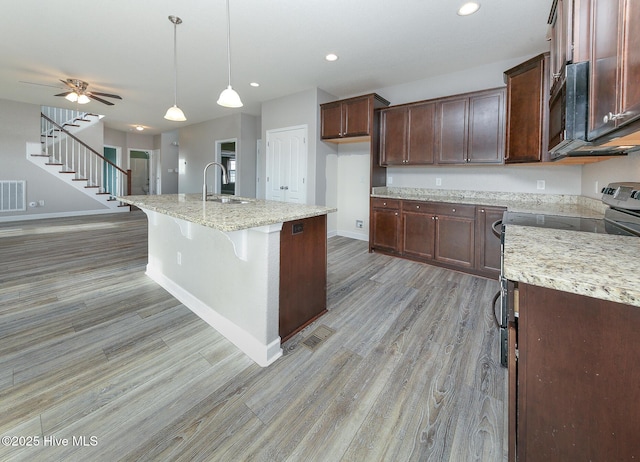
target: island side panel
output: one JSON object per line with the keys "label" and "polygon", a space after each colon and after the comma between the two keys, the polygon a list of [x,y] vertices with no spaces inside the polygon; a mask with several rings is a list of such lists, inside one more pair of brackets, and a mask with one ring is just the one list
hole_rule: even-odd
{"label": "island side panel", "polygon": [[191,310],[237,346],[259,365],[264,366],[270,364],[282,355],[278,331],[279,269],[279,236],[282,223],[231,232],[224,232],[152,211],[143,209],[149,218],[149,262],[147,266],[147,274]]}
{"label": "island side panel", "polygon": [[326,312],[327,250],[326,215],[323,215],[294,221],[290,221],[283,224],[280,236],[280,302],[279,331],[283,342]]}

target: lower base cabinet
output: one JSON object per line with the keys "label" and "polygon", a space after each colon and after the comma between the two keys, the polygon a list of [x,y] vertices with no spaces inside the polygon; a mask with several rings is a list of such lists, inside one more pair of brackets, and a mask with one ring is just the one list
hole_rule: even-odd
{"label": "lower base cabinet", "polygon": [[640,418],[640,307],[632,306],[520,283],[518,290],[519,314],[517,325],[517,366],[509,374],[516,374],[516,388],[510,391],[510,418],[517,420],[508,426],[516,432],[514,445],[510,445],[509,460],[518,462],[623,461],[640,459],[640,439],[637,434]]}
{"label": "lower base cabinet", "polygon": [[326,215],[283,223],[280,235],[279,333],[282,343],[326,312],[327,252],[327,246]]}
{"label": "lower base cabinet", "polygon": [[[463,204],[372,198],[371,209],[370,250],[394,255],[493,278],[498,278],[500,267],[500,239],[485,230],[485,223],[495,217],[501,218],[504,208],[494,207],[479,207]],[[489,209],[494,214],[486,214]]]}

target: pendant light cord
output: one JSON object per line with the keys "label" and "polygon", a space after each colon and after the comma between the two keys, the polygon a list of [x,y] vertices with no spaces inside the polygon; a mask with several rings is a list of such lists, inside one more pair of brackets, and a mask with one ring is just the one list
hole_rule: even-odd
{"label": "pendant light cord", "polygon": [[177,81],[177,23],[178,25],[177,20],[175,21],[171,21],[174,22],[174,106],[177,106],[177,90],[178,86]]}
{"label": "pendant light cord", "polygon": [[229,4],[229,0],[226,0],[227,26],[227,49],[228,71],[228,84],[230,88],[231,86],[231,74],[230,51],[230,19]]}

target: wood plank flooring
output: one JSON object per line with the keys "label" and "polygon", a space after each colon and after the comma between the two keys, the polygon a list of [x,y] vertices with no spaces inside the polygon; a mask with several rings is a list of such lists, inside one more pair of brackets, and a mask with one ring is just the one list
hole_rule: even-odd
{"label": "wood plank flooring", "polygon": [[[499,367],[499,337],[489,306],[498,282],[368,252],[366,243],[337,236],[329,239],[328,272],[328,313],[284,345],[285,355],[269,368],[259,368],[234,346],[145,276],[147,219],[140,211],[132,213],[0,224],[0,436],[14,437],[0,445],[0,460],[51,461],[415,461],[506,461],[505,392],[506,370]],[[336,331],[313,351],[300,343],[320,323]]]}

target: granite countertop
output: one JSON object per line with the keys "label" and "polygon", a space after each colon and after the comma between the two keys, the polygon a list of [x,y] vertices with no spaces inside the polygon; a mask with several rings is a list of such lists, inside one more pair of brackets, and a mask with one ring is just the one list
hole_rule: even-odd
{"label": "granite countertop", "polygon": [[201,194],[165,194],[163,195],[143,195],[118,197],[119,200],[125,203],[212,228],[222,231],[234,231],[283,222],[323,215],[338,210],[330,207],[263,200],[233,196],[225,196],[215,195],[211,198],[218,198],[223,197],[246,201],[246,203],[223,203],[212,201],[203,202]]}
{"label": "granite countertop", "polygon": [[589,218],[603,218],[606,207],[598,200],[581,196],[499,192],[406,188],[379,187],[373,190],[371,197],[376,197],[396,199],[465,204],[472,205],[495,206],[504,207],[511,211],[515,212],[570,216]]}
{"label": "granite countertop", "polygon": [[632,269],[637,267],[637,257],[640,253],[640,238],[633,236],[624,236],[511,225],[506,226],[504,253],[504,274],[507,279],[611,301],[632,305],[640,307],[640,278],[637,272]]}

